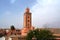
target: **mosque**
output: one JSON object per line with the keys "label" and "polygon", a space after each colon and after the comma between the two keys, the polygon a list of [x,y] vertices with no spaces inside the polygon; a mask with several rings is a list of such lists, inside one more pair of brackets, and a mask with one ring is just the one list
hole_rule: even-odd
{"label": "mosque", "polygon": [[21,32],[21,35],[27,35],[27,33],[29,30],[33,30],[35,28],[33,27],[32,26],[32,20],[31,15],[33,14],[30,13],[30,9],[28,8],[26,8],[24,15],[24,25],[23,23],[24,27]]}
{"label": "mosque", "polygon": [[24,36],[28,35],[27,34],[30,30],[34,30],[34,27],[32,25],[32,16],[31,18],[32,13],[30,13],[30,9],[28,8],[26,8],[24,15],[24,19],[23,28],[22,29],[18,31],[18,29],[12,31],[12,30],[7,31],[7,33],[6,40],[10,39],[8,38],[15,40],[19,40],[17,39],[24,40],[22,39],[26,40],[24,38]]}
{"label": "mosque", "polygon": [[[21,29],[17,29],[13,30],[9,29],[3,29],[6,30],[7,35],[5,36],[5,40],[25,40],[25,37],[30,30],[34,30],[35,29],[32,25],[32,13],[31,13],[29,8],[26,8],[25,11],[24,15],[24,19],[23,28]],[[47,29],[54,33],[55,34],[52,34],[56,36],[56,40],[60,40],[60,28],[49,28]],[[39,29],[43,29],[45,28],[41,28]]]}

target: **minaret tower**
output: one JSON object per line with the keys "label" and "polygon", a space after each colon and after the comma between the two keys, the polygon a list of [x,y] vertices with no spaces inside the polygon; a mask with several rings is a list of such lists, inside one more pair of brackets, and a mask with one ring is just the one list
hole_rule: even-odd
{"label": "minaret tower", "polygon": [[21,31],[21,35],[26,36],[29,31],[34,29],[34,27],[32,27],[32,23],[31,18],[32,20],[30,10],[29,8],[26,8],[24,15],[24,21],[23,25],[24,27]]}
{"label": "minaret tower", "polygon": [[26,8],[24,15],[24,27],[27,28],[31,28],[32,24],[31,21],[31,16],[30,9],[28,8]]}

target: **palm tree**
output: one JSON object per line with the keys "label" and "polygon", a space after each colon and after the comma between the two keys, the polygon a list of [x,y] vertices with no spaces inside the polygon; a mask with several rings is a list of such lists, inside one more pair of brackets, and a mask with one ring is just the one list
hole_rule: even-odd
{"label": "palm tree", "polygon": [[32,40],[33,36],[35,39],[36,40],[49,40],[50,38],[50,40],[54,39],[54,37],[52,33],[53,32],[48,31],[50,30],[44,30],[46,29],[42,30],[39,31],[39,29],[35,29],[35,30],[28,31],[30,32],[27,34],[26,40]]}
{"label": "palm tree", "polygon": [[12,25],[10,29],[13,30],[15,30],[15,27]]}

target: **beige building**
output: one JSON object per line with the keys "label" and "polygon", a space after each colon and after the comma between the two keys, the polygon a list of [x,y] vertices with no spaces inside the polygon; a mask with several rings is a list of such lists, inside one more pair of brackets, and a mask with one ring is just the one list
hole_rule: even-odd
{"label": "beige building", "polygon": [[24,27],[21,31],[21,35],[25,36],[26,34],[27,36],[27,32],[30,30],[33,30],[35,28],[33,27],[32,26],[32,19],[31,15],[32,15],[29,8],[26,8],[24,15],[24,24],[23,22]]}
{"label": "beige building", "polygon": [[26,8],[24,15],[24,27],[29,28],[31,28],[32,25],[31,20],[31,14],[29,8]]}

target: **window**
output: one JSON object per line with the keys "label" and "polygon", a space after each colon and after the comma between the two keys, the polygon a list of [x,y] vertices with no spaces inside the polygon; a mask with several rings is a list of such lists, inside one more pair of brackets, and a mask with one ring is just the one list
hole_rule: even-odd
{"label": "window", "polygon": [[29,23],[29,20],[28,21]]}
{"label": "window", "polygon": [[28,17],[29,19],[29,16]]}

